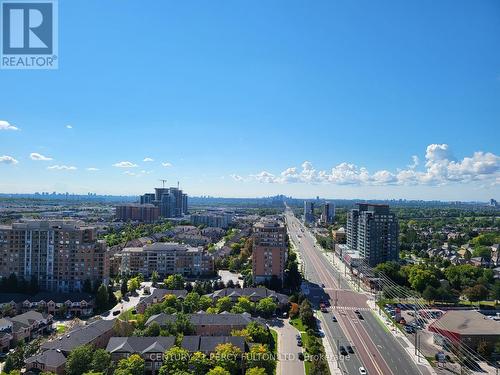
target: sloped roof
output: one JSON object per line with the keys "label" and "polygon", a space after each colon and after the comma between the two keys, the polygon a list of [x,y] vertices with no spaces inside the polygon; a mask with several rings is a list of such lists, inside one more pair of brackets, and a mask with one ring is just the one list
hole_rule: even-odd
{"label": "sloped roof", "polygon": [[106,349],[109,353],[150,353],[152,352],[157,353],[161,352],[162,353],[171,348],[175,343],[175,337],[171,336],[161,336],[159,337],[111,337]]}
{"label": "sloped roof", "polygon": [[104,320],[97,320],[87,325],[79,327],[53,340],[45,342],[41,345],[42,350],[55,349],[59,349],[65,352],[68,352],[78,346],[85,345],[90,343],[100,336],[112,330],[114,325],[115,319],[109,320]]}
{"label": "sloped roof", "polygon": [[62,366],[66,362],[66,358],[60,351],[56,350],[46,350],[40,354],[27,358],[25,361],[26,364],[38,363],[46,365],[44,366],[57,367]]}

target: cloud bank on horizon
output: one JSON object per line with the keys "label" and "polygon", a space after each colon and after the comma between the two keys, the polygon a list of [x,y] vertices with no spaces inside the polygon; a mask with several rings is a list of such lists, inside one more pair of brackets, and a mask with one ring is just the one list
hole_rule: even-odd
{"label": "cloud bank on horizon", "polygon": [[454,157],[449,148],[448,144],[431,144],[426,147],[424,170],[417,169],[420,163],[418,156],[412,155],[412,163],[405,168],[392,171],[383,169],[370,173],[367,168],[344,162],[339,164],[328,170],[316,170],[311,162],[307,161],[302,162],[301,169],[294,167],[289,167],[277,175],[264,170],[256,174],[245,176],[234,174],[230,176],[237,182],[255,181],[263,183],[271,183],[286,184],[295,183],[318,184],[355,185],[445,185],[451,183],[463,183],[478,182],[486,186],[500,185],[500,157],[490,152],[477,151],[471,156],[458,160]]}

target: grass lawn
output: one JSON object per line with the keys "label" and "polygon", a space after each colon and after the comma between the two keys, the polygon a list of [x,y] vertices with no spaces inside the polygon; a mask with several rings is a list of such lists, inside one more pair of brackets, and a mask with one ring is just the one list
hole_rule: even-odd
{"label": "grass lawn", "polygon": [[136,314],[132,314],[133,308],[130,309],[125,311],[120,314],[119,317],[122,320],[128,321],[137,319],[136,318]]}
{"label": "grass lawn", "polygon": [[56,332],[59,334],[61,334],[65,332],[67,328],[65,325],[61,324],[57,324],[56,327]]}
{"label": "grass lawn", "polygon": [[[477,307],[478,305],[478,302],[473,302],[461,300],[460,302],[459,300],[459,305],[470,306]],[[493,308],[496,308],[496,301],[481,301],[480,303],[479,301],[479,305],[489,306]]]}
{"label": "grass lawn", "polygon": [[278,334],[276,330],[272,329],[270,329],[273,338],[274,344],[274,348],[273,353],[276,354],[277,354],[278,350]]}
{"label": "grass lawn", "polygon": [[308,375],[312,372],[311,371],[312,365],[310,361],[304,361],[305,369],[305,374]]}
{"label": "grass lawn", "polygon": [[296,318],[290,319],[290,324],[294,326],[295,328],[299,330],[299,332],[304,332],[306,331],[306,327],[303,324],[300,318],[298,317],[294,317]]}

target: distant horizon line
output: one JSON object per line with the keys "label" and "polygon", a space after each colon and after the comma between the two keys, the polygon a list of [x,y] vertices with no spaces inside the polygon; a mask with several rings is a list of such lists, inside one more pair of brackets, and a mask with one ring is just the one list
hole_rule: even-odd
{"label": "distant horizon line", "polygon": [[[489,203],[491,199],[497,200],[495,198],[491,198],[485,201],[479,200],[470,200],[462,201],[458,200],[418,199],[396,198],[377,199],[361,198],[339,198],[311,197],[307,198],[303,197],[295,197],[282,194],[278,194],[276,195],[252,197],[230,196],[222,196],[200,195],[192,196],[188,195],[189,198],[204,199],[267,199],[281,196],[293,200],[316,201],[316,200],[323,201],[372,201],[376,202],[393,201],[418,202],[436,202],[451,203],[455,202],[462,203]],[[19,196],[30,197],[28,196],[38,197],[65,196],[89,198],[90,197],[107,197],[128,198],[128,199],[140,197],[140,194],[131,194],[127,195],[117,194],[78,193],[62,192],[49,192],[21,193],[0,193],[0,197]]]}

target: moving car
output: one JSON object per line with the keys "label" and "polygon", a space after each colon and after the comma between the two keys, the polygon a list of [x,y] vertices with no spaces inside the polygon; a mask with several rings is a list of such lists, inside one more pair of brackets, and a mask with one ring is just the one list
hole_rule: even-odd
{"label": "moving car", "polygon": [[336,319],[335,315],[332,315],[332,320],[333,322],[337,322],[337,317]]}
{"label": "moving car", "polygon": [[348,345],[347,344],[346,348],[349,353],[354,354],[354,350],[353,350],[352,346]]}
{"label": "moving car", "polygon": [[348,352],[347,352],[345,347],[344,346],[340,346],[339,349],[340,354],[344,356],[348,355]]}
{"label": "moving car", "polygon": [[299,352],[298,355],[299,360],[302,361],[304,360],[304,356],[303,352]]}
{"label": "moving car", "polygon": [[367,372],[364,367],[360,367],[359,370],[360,375],[366,375],[367,373]]}

